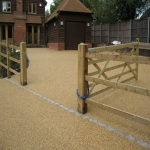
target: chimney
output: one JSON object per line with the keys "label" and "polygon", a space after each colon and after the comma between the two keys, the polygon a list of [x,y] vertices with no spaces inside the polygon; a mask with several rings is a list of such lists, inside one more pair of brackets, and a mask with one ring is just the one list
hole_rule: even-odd
{"label": "chimney", "polygon": [[22,15],[23,15],[23,0],[16,0],[17,5],[16,3],[17,9],[17,14]]}

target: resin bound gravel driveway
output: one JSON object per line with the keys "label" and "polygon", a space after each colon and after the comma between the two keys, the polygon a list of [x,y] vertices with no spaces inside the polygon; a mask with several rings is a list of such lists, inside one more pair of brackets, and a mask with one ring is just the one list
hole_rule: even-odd
{"label": "resin bound gravel driveway", "polygon": [[[111,114],[89,105],[88,108],[88,112],[84,117],[76,112],[77,106],[76,87],[77,89],[77,51],[57,51],[46,48],[34,48],[27,50],[30,61],[30,66],[28,69],[28,85],[23,88],[19,86],[19,77],[15,75],[10,80],[6,79],[0,79],[0,150],[124,150],[139,150],[150,149],[150,128],[127,120],[115,115]],[[95,100],[132,113],[150,119],[150,98],[148,97],[119,90],[111,90],[105,94],[95,97]],[[139,81],[132,81],[131,84],[143,87],[150,88],[150,80],[149,76],[150,72],[150,66],[146,65],[140,65],[139,72]],[[115,129],[115,132],[110,131],[109,127]],[[123,132],[123,136],[119,135]]]}

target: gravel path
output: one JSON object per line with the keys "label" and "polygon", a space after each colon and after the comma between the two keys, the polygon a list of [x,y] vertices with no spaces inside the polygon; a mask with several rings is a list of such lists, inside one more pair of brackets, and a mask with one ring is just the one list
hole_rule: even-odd
{"label": "gravel path", "polygon": [[[11,149],[15,150],[26,149],[43,149],[47,150],[52,149],[95,149],[120,149],[118,150],[127,149],[146,149],[139,145],[92,123],[82,118],[64,110],[22,89],[4,79],[0,79],[0,138],[2,149]],[[30,61],[30,66],[28,70],[28,84],[26,88],[30,89],[63,105],[71,109],[76,110],[77,107],[75,91],[77,87],[77,51],[57,51],[46,49],[28,49],[28,54]],[[107,94],[95,97],[95,99],[109,105],[150,119],[150,110],[149,108],[150,104],[149,97],[139,95],[119,90],[110,90]],[[86,115],[108,125],[125,133],[133,136],[138,139],[140,139],[150,144],[150,128],[144,126],[103,111],[89,105],[88,113]],[[137,82],[133,81],[132,84],[150,88],[150,79],[148,77],[150,66],[140,65],[139,81]],[[19,84],[19,76],[12,76],[11,80]]]}

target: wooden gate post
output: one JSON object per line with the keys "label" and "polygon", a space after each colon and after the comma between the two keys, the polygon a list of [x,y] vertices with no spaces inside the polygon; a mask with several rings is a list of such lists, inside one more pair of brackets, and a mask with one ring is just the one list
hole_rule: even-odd
{"label": "wooden gate post", "polygon": [[5,30],[6,44],[7,58],[7,77],[10,78],[11,78],[11,74],[10,70],[9,70],[11,65],[10,62],[9,58],[10,56],[9,44],[8,33],[8,25],[5,26]]}
{"label": "wooden gate post", "polygon": [[[78,94],[81,96],[86,96],[88,92],[87,91],[88,85],[86,84],[88,84],[86,80],[85,82],[85,75],[89,74],[88,73],[88,59],[86,58],[85,57],[86,52],[88,51],[88,47],[87,44],[82,43],[78,45]],[[78,104],[77,108],[78,112],[83,113],[81,114],[85,114],[87,111],[87,104],[85,103],[85,99],[79,98],[78,96],[77,100]]]}
{"label": "wooden gate post", "polygon": [[20,75],[20,84],[24,86],[25,85],[27,85],[27,60],[26,56],[27,58],[26,51],[26,43],[25,42],[21,42],[20,45],[20,70],[21,68]]}

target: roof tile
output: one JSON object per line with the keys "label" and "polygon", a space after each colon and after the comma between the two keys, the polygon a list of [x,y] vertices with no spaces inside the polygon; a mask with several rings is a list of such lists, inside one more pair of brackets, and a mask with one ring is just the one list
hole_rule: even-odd
{"label": "roof tile", "polygon": [[61,11],[70,12],[74,12],[87,13],[92,14],[92,12],[81,3],[80,0],[63,0],[59,6],[57,8],[50,16],[47,21],[48,22],[59,15],[58,11],[59,12]]}

